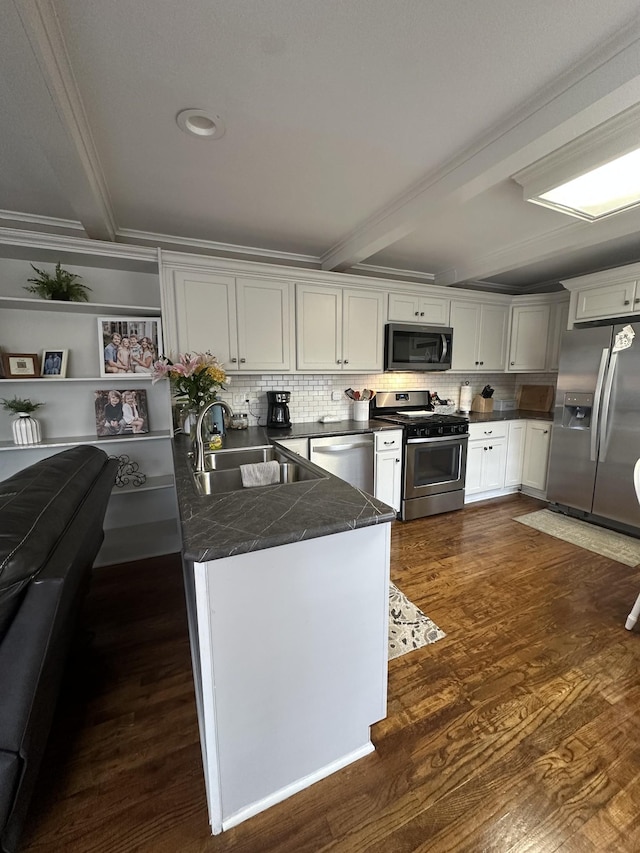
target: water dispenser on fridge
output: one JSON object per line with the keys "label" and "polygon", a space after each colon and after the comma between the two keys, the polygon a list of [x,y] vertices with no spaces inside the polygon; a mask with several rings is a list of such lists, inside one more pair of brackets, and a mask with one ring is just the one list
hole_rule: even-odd
{"label": "water dispenser on fridge", "polygon": [[563,427],[571,429],[590,429],[593,404],[593,394],[589,393],[566,392],[564,396],[564,406],[562,424]]}

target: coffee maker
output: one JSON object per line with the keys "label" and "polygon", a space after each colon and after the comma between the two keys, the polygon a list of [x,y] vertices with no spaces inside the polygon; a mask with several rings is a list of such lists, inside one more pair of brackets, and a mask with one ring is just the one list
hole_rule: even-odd
{"label": "coffee maker", "polygon": [[290,399],[290,392],[286,391],[268,391],[267,394],[268,401],[267,428],[288,428],[291,426],[289,409],[287,405]]}

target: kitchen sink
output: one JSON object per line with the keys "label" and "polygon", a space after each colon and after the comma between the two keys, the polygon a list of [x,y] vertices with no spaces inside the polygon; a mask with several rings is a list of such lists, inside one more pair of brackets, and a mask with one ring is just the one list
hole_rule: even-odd
{"label": "kitchen sink", "polygon": [[224,450],[206,454],[205,461],[207,470],[200,472],[191,471],[197,492],[202,496],[208,496],[243,490],[240,465],[250,464],[275,460],[279,462],[280,472],[280,485],[326,478],[327,474],[311,465],[301,464],[271,446],[267,446],[238,450]]}

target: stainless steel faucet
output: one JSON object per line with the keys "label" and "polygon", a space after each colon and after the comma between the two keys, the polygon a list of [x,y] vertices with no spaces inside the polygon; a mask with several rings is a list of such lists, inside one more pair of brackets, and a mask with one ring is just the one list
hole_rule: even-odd
{"label": "stainless steel faucet", "polygon": [[204,419],[208,412],[216,406],[221,406],[231,418],[233,415],[233,411],[227,402],[223,400],[216,400],[204,406],[198,417],[195,433],[196,449],[194,464],[194,471],[200,472],[205,470],[204,449],[204,442],[202,437],[203,423]]}

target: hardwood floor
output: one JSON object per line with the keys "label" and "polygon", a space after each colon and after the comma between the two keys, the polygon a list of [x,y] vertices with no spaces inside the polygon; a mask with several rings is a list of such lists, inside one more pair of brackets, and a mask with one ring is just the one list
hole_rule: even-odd
{"label": "hardwood floor", "polygon": [[98,570],[85,613],[95,639],[72,662],[23,840],[24,851],[79,853],[193,853],[197,851],[393,853],[461,851],[590,853],[640,851],[640,634],[624,630],[624,621],[640,588],[640,571],[580,549],[511,520],[542,505],[539,501],[518,495],[473,505],[460,512],[393,526],[391,579],[448,634],[443,640],[390,662],[388,717],[373,728],[375,753],[218,837],[209,836],[179,561],[175,557]]}

